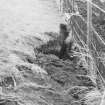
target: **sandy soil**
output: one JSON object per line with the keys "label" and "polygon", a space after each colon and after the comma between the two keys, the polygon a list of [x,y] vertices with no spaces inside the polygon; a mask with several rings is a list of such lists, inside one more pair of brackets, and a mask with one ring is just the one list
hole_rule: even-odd
{"label": "sandy soil", "polygon": [[64,22],[63,21],[58,11],[56,3],[52,0],[53,1],[45,0],[14,0],[8,1],[10,0],[1,0],[0,3],[0,33],[11,34],[20,35],[18,34],[23,34],[27,35],[34,34],[37,32],[52,31],[58,31],[58,27],[60,22]]}

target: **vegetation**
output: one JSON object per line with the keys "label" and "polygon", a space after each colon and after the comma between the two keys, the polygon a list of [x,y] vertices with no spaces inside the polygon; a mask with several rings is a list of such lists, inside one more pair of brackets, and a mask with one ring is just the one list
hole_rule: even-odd
{"label": "vegetation", "polygon": [[[13,43],[15,46],[18,43],[19,48],[13,49],[9,47],[3,46],[0,49],[0,105],[105,105],[105,73],[104,69],[105,61],[105,55],[104,51],[105,45],[104,30],[105,24],[104,16],[105,12],[104,7],[105,9],[103,1],[95,0],[61,0],[60,8],[62,13],[65,17],[65,21],[66,21],[68,26],[71,30],[70,31],[73,36],[73,39],[75,43],[72,53],[70,51],[68,46],[68,52],[69,56],[73,56],[73,59],[59,59],[59,53],[61,46],[58,42],[59,37],[57,33],[52,32],[50,33],[46,32],[42,35],[49,37],[50,41],[49,39],[45,44],[46,39],[40,38],[33,36],[23,36],[21,39],[17,38]],[[38,41],[38,47],[35,46]],[[21,50],[24,48],[24,51]]]}

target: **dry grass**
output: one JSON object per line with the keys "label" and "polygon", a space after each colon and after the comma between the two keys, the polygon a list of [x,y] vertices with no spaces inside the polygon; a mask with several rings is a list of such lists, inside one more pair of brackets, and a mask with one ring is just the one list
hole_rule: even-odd
{"label": "dry grass", "polygon": [[[61,47],[57,39],[54,38],[55,33],[44,33],[49,37],[43,39],[40,34],[37,35],[41,38],[37,38],[32,36],[28,37],[22,36],[21,38],[13,39],[13,41],[9,40],[7,44],[8,46],[3,45],[0,49],[0,95],[1,97],[0,104],[7,105],[61,105],[104,105],[105,98],[104,83],[104,79],[101,74],[99,68],[97,70],[97,64],[96,57],[100,58],[100,56],[94,57],[94,53],[89,49],[88,49],[85,44],[84,47],[80,45],[76,39],[75,38],[76,44],[77,49],[73,51],[72,55],[75,56],[73,60],[68,59],[62,60],[64,59],[59,59],[59,55],[58,57],[60,47]],[[78,25],[81,30],[82,31],[83,31],[80,23],[78,23],[73,26],[77,32],[76,36],[79,37],[81,42],[86,43],[82,39],[77,30],[77,29],[76,25]],[[36,48],[35,43],[39,42],[39,47]],[[82,14],[80,7],[78,12]],[[49,39],[53,39],[50,42]],[[78,22],[78,18],[73,18],[77,19]],[[104,62],[104,59],[101,60]],[[72,17],[71,15],[70,18]],[[45,41],[47,40],[48,42]]]}

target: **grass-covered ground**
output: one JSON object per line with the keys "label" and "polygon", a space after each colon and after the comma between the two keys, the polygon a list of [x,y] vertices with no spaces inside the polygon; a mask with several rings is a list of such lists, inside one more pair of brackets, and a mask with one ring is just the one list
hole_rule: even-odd
{"label": "grass-covered ground", "polygon": [[[76,43],[77,47],[77,49],[73,50],[71,54],[68,49],[68,52],[69,56],[73,55],[73,59],[60,59],[59,57],[59,53],[61,46],[58,42],[57,38],[58,34],[58,33],[51,32],[51,33],[47,32],[42,34],[35,34],[35,36],[25,36],[9,37],[5,35],[4,41],[7,41],[5,42],[0,42],[0,105],[104,105],[104,99],[105,95],[104,88],[105,84],[104,83],[104,66],[102,66],[96,58],[100,58],[102,59],[99,59],[104,61],[104,43],[103,45],[104,40],[101,40],[99,36],[103,37],[99,34],[103,31],[103,36],[104,34],[104,24],[99,23],[101,22],[100,17],[98,18],[93,13],[93,26],[96,30],[93,32],[95,33],[93,38],[94,40],[94,45],[98,45],[94,47],[96,47],[96,51],[94,49],[93,51],[93,46],[91,46],[92,50],[90,50],[92,51],[87,53],[87,49],[83,47],[81,43],[76,39],[74,39],[79,43]],[[86,7],[86,3],[81,1],[77,2],[79,8],[79,12],[82,17],[78,16],[73,16],[71,20],[75,29],[78,34],[77,34],[84,42],[85,44],[86,38],[86,12],[87,8],[84,7]],[[96,8],[96,13],[102,14]],[[98,69],[97,67],[98,63],[100,64]],[[102,8],[98,2],[97,6],[98,5]],[[97,31],[97,33],[98,37],[95,36]],[[99,56],[95,53],[98,52]],[[103,29],[100,32],[99,29]],[[76,34],[75,33],[76,38],[77,38]],[[97,49],[101,48],[101,50]],[[97,24],[98,19],[99,21]]]}
{"label": "grass-covered ground", "polygon": [[[59,53],[59,48],[61,47],[56,39],[57,38],[51,37],[56,34],[55,33],[51,33],[49,34],[47,33],[43,35],[47,35],[51,40],[46,43],[34,37],[24,37],[21,39],[25,39],[20,43],[24,45],[25,48],[25,46],[31,50],[26,49],[28,50],[14,49],[7,49],[7,50],[3,48],[1,51],[1,64],[0,85],[1,88],[0,93],[1,98],[0,103],[0,105],[85,105],[85,103],[89,105],[90,105],[91,101],[97,103],[95,102],[99,103],[100,102],[101,94],[99,90],[98,92],[98,89],[100,85],[98,86],[99,82],[101,85],[101,81],[97,78],[97,84],[94,78],[92,80],[91,75],[89,76],[90,72],[84,65],[85,63],[83,59],[81,59],[82,55],[78,52],[79,54],[72,53],[72,55],[76,55],[75,56],[73,60],[68,59],[62,60],[64,59],[59,59],[59,57],[54,54],[53,53],[53,52],[58,50]],[[40,42],[41,42],[39,46],[40,47],[34,47],[36,40]],[[94,93],[95,95],[96,98],[93,97]],[[98,100],[95,99],[98,98]]]}

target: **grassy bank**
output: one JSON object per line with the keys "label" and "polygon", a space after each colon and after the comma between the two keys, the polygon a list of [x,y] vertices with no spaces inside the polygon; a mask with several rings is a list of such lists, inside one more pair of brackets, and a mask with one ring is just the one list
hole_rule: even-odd
{"label": "grassy bank", "polygon": [[[80,1],[75,1],[75,3],[71,3],[71,1],[63,2],[62,6],[63,6],[62,12],[64,15],[68,25],[71,27],[73,36],[74,36],[74,41],[76,45],[78,50],[73,50],[72,54],[73,58],[72,60],[67,58],[65,59],[59,59],[59,56],[54,52],[59,52],[61,45],[59,44],[57,39],[58,33],[51,32],[51,33],[36,34],[35,36],[23,36],[15,38],[11,40],[11,36],[6,44],[7,46],[1,44],[0,53],[0,105],[104,105],[105,90],[104,77],[104,48],[104,23],[103,25],[100,19],[103,13],[104,12],[100,12],[100,8],[104,9],[101,2],[92,1],[94,4],[98,6],[98,10],[94,5],[92,14],[92,24],[91,29],[92,37],[89,37],[90,43],[87,48],[87,24],[89,21],[87,18],[87,6],[86,2]],[[71,54],[68,50],[68,53],[71,57]]]}

